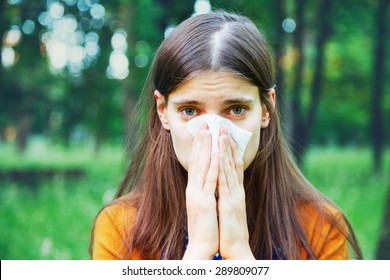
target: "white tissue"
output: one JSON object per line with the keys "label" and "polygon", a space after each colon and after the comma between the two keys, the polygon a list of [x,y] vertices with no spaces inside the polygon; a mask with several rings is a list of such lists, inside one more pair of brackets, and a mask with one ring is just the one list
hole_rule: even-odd
{"label": "white tissue", "polygon": [[194,118],[186,123],[187,127],[192,135],[194,137],[202,124],[207,123],[210,132],[212,136],[212,152],[218,152],[218,143],[220,128],[222,127],[226,128],[229,134],[234,140],[237,143],[241,157],[243,156],[247,145],[252,135],[252,133],[237,126],[232,122],[228,120],[217,115],[211,114],[205,114],[198,117]]}

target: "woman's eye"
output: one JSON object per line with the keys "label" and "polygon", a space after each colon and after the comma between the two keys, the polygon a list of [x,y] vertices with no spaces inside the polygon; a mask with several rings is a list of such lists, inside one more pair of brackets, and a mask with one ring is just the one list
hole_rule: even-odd
{"label": "woman's eye", "polygon": [[196,114],[196,110],[193,108],[185,108],[181,111],[187,116],[192,116]]}
{"label": "woman's eye", "polygon": [[241,107],[235,107],[231,108],[229,113],[233,115],[239,115],[245,112],[245,108]]}

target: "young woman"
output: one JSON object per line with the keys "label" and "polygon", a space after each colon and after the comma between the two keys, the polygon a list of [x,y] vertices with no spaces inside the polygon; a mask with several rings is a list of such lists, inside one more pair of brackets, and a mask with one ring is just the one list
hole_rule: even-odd
{"label": "young woman", "polygon": [[[156,54],[145,89],[143,100],[150,109],[147,125],[133,155],[125,177],[119,189],[116,200],[104,207],[97,217],[92,232],[90,252],[93,259],[335,259],[362,258],[353,230],[340,209],[313,187],[301,173],[291,158],[283,141],[276,109],[275,74],[272,56],[264,37],[248,18],[223,12],[214,12],[189,18],[177,27],[162,43]],[[224,118],[218,135],[212,134],[207,121],[203,122],[193,135],[187,127],[189,121],[205,115],[212,115]],[[252,134],[242,155],[228,128],[231,124]],[[213,140],[217,142],[218,152],[213,149]]]}

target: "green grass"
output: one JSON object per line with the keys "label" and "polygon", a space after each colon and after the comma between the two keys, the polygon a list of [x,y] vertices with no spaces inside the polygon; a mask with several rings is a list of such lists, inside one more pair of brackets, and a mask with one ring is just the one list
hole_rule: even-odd
{"label": "green grass", "polygon": [[[88,250],[91,226],[99,209],[113,197],[124,170],[124,153],[122,148],[103,147],[98,154],[90,147],[67,148],[48,146],[36,142],[22,155],[17,154],[12,145],[0,145],[0,169],[57,168],[55,169],[80,168],[86,171],[87,175],[84,179],[73,181],[59,177],[41,184],[37,190],[25,185],[0,182],[0,259],[89,259]],[[340,206],[351,221],[361,245],[365,258],[374,259],[382,217],[386,188],[390,184],[389,171],[373,175],[371,171],[371,158],[369,150],[320,148],[322,149],[311,149],[306,158],[304,166],[304,172],[313,184]],[[390,170],[390,151],[386,153],[385,170]]]}
{"label": "green grass", "polygon": [[350,221],[355,231],[365,259],[375,259],[376,252],[376,248],[382,223],[385,199],[390,187],[390,150],[385,153],[383,171],[376,174],[372,171],[372,159],[371,152],[367,149],[331,149],[329,148],[324,150],[320,149],[312,149],[307,155],[304,166],[304,170],[305,174],[314,185],[338,205],[344,212]]}
{"label": "green grass", "polygon": [[26,185],[18,185],[11,183],[0,183],[0,259],[89,259],[88,250],[91,229],[93,221],[100,208],[106,203],[112,199],[122,176],[124,167],[123,160],[124,152],[119,148],[104,148],[96,155],[92,149],[83,149],[45,148],[38,154],[30,148],[24,156],[15,154],[13,148],[6,147],[0,150],[1,168],[6,169],[16,168],[23,169],[32,168],[36,169],[51,168],[62,170],[68,168],[82,168],[87,172],[87,176],[83,179],[75,181],[58,177],[42,184],[36,190]]}

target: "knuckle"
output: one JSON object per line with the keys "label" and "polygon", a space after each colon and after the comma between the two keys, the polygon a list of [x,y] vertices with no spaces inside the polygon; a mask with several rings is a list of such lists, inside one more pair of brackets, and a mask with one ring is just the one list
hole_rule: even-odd
{"label": "knuckle", "polygon": [[242,170],[244,167],[244,163],[242,159],[238,159],[236,162],[236,168],[240,170]]}

